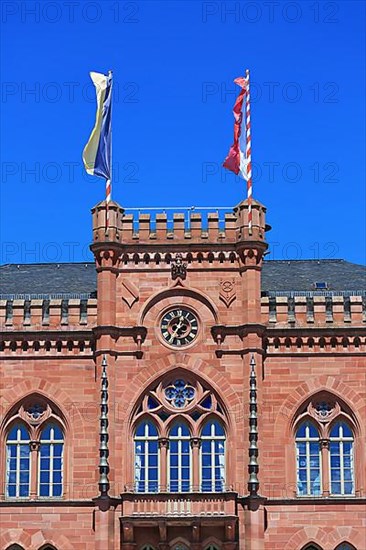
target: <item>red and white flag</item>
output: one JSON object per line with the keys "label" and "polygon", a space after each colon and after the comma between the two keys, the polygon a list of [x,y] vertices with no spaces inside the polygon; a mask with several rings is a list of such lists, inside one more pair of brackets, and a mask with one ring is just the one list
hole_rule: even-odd
{"label": "red and white flag", "polygon": [[250,107],[249,70],[246,70],[246,77],[239,77],[233,81],[242,88],[241,89],[235,103],[233,111],[234,119],[234,142],[229,151],[229,153],[222,165],[236,174],[240,174],[247,183],[248,213],[248,220],[249,232],[251,235],[252,229],[252,173],[251,150],[251,132]]}
{"label": "red and white flag", "polygon": [[235,121],[234,124],[234,142],[229,151],[228,155],[224,161],[223,166],[238,175],[239,173],[248,182],[248,163],[250,160],[251,149],[247,150],[247,137],[250,136],[250,111],[249,114],[249,121],[248,118],[247,110],[249,87],[249,78],[239,77],[233,81],[242,88],[235,102],[233,113]]}

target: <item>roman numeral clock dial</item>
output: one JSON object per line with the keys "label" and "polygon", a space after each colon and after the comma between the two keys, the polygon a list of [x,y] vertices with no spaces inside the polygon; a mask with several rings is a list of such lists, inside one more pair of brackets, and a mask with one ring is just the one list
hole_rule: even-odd
{"label": "roman numeral clock dial", "polygon": [[198,319],[191,311],[184,309],[174,308],[165,313],[161,321],[161,333],[164,340],[171,346],[180,347],[190,344],[196,338],[198,331]]}

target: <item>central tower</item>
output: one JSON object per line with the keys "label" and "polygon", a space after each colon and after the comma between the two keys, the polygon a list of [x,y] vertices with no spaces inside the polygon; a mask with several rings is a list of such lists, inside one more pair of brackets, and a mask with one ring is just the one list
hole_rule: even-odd
{"label": "central tower", "polygon": [[261,323],[261,267],[265,249],[265,207],[253,200],[251,231],[248,222],[248,203],[241,203],[221,221],[217,212],[208,213],[206,220],[200,213],[190,212],[188,221],[184,213],[174,213],[172,225],[168,220],[166,213],[142,214],[136,219],[113,201],[108,207],[109,226],[106,232],[106,206],[103,201],[93,209],[93,242],[91,246],[97,266],[98,318],[95,330],[97,365],[100,370],[102,355],[107,357],[109,376],[109,428],[110,500],[97,510],[99,520],[109,523],[100,547],[106,549],[114,538],[115,520],[111,511],[114,499],[123,499],[120,519],[123,550],[150,544],[163,549],[172,547],[172,543],[197,549],[216,541],[221,548],[234,549],[251,527],[248,501],[249,400],[250,360],[257,365],[257,372],[261,373],[264,327]]}

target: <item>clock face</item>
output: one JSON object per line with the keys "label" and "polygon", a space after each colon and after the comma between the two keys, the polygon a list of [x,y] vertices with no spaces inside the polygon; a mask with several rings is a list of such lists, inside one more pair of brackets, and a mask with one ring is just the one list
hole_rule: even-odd
{"label": "clock face", "polygon": [[180,347],[190,344],[196,337],[198,332],[198,321],[196,316],[190,311],[182,308],[174,308],[165,313],[161,321],[161,330],[162,336],[167,343],[173,346]]}

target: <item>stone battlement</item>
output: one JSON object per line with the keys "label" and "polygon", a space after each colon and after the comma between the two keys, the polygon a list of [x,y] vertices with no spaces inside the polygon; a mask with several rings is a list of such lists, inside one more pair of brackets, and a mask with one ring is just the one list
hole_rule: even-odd
{"label": "stone battlement", "polygon": [[148,213],[134,212],[129,214],[115,202],[111,202],[109,206],[109,229],[106,231],[106,205],[104,201],[92,208],[93,220],[93,243],[110,241],[133,245],[140,244],[171,243],[233,243],[244,240],[264,240],[265,227],[265,207],[256,201],[253,201],[252,211],[253,219],[251,235],[248,226],[248,206],[247,201],[242,202],[230,212],[225,212],[224,216],[220,218],[219,209],[203,214],[191,208],[184,212],[173,212],[169,218],[167,212],[156,211],[152,210]]}
{"label": "stone battlement", "polygon": [[[348,296],[339,295],[321,296],[277,296],[261,298],[261,315],[263,324],[270,326],[281,328],[296,326],[325,326],[356,325],[360,326],[366,323],[366,296],[361,294]],[[96,326],[97,298],[78,299],[74,298],[52,298],[46,299],[0,299],[0,330],[6,331],[23,330],[82,330]]]}
{"label": "stone battlement", "polygon": [[21,330],[76,330],[88,328],[95,326],[96,322],[97,308],[97,298],[80,299],[72,298],[54,298],[50,297],[49,299],[0,299],[0,330],[8,331]]}
{"label": "stone battlement", "polygon": [[278,327],[300,326],[304,327],[314,325],[318,326],[357,325],[359,326],[366,322],[366,295],[339,296],[335,295],[323,296],[314,295],[312,296],[283,296],[261,297],[261,310],[262,322],[267,325]]}

